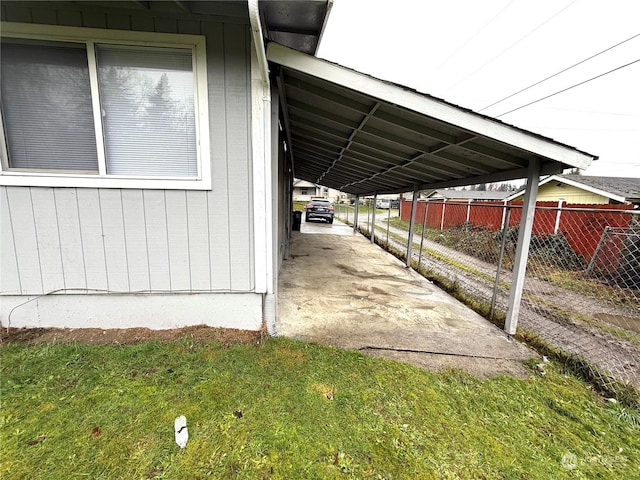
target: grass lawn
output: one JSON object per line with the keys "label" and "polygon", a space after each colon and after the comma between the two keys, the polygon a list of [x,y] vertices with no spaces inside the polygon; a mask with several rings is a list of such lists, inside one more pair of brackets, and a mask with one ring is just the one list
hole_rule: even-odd
{"label": "grass lawn", "polygon": [[294,201],[292,207],[293,211],[303,211],[304,213],[305,207],[309,202],[299,201],[298,201]]}
{"label": "grass lawn", "polygon": [[[369,478],[375,479],[482,478],[572,479],[576,478],[631,479],[640,477],[640,413],[603,400],[578,379],[563,372],[559,365],[548,364],[546,377],[534,373],[528,381],[505,377],[484,381],[458,371],[435,374],[410,366],[337,349],[283,339],[270,339],[255,345],[239,344],[228,347],[185,339],[168,343],[152,342],[135,345],[86,346],[75,343],[1,346],[0,478],[7,479],[35,479],[240,478],[244,479]],[[174,442],[173,420],[179,414],[187,417],[190,439],[183,451]]]}

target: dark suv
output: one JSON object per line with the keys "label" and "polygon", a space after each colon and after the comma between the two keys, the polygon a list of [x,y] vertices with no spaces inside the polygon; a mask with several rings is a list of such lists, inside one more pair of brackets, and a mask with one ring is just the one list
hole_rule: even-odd
{"label": "dark suv", "polygon": [[318,219],[325,220],[331,224],[333,223],[334,213],[334,208],[328,200],[324,199],[312,199],[306,206],[305,221],[309,221],[312,219]]}

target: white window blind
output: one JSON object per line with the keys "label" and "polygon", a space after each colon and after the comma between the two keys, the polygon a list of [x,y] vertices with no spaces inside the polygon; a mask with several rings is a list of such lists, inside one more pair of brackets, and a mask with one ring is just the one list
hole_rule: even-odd
{"label": "white window blind", "polygon": [[107,174],[116,175],[194,177],[198,175],[197,160],[196,129],[194,106],[194,81],[192,65],[192,54],[191,49],[157,48],[96,44],[99,90],[106,156]]}
{"label": "white window blind", "polygon": [[3,39],[1,51],[1,73],[2,113],[7,141],[8,163],[11,168],[30,169],[86,171],[97,172],[98,164],[86,48],[84,44],[43,42]]}

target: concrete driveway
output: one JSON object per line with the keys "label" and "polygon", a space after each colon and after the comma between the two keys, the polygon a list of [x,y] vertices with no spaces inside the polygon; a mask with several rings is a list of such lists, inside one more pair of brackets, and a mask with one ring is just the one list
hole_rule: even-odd
{"label": "concrete driveway", "polygon": [[463,368],[483,377],[505,374],[527,376],[527,371],[521,362],[537,355],[418,274],[361,235],[353,233],[352,228],[336,220],[334,224],[302,222],[301,232],[293,233],[289,259],[284,261],[279,279],[277,331],[279,335],[351,349],[357,349],[368,354],[409,362],[430,369],[438,370],[445,367]]}

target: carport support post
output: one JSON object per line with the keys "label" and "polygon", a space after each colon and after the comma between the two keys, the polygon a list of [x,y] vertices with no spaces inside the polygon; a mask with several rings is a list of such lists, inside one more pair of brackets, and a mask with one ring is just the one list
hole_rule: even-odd
{"label": "carport support post", "polygon": [[409,267],[411,266],[412,251],[413,243],[413,238],[415,222],[416,210],[417,208],[418,190],[416,185],[413,192],[413,197],[411,211],[410,224],[409,229],[407,251],[406,262],[406,266]]}
{"label": "carport support post", "polygon": [[372,216],[371,227],[370,240],[372,244],[375,243],[375,222],[377,203],[377,193],[374,193],[373,202],[373,207]]}
{"label": "carport support post", "polygon": [[428,210],[428,198],[425,202],[424,215],[422,226],[420,248],[418,258],[417,271],[420,272],[420,268],[422,257],[424,241],[424,232],[426,225],[427,216]]}
{"label": "carport support post", "polygon": [[386,239],[386,243],[388,246],[389,240],[390,220],[391,211],[391,207],[389,207],[388,212],[387,220]]}
{"label": "carport support post", "polygon": [[359,195],[356,195],[355,200],[354,220],[353,223],[353,231],[355,232],[357,231],[359,214]]}
{"label": "carport support post", "polygon": [[510,293],[506,320],[504,330],[513,336],[516,332],[522,297],[526,269],[535,211],[539,179],[541,171],[541,161],[537,158],[529,162],[528,174],[523,207],[518,237],[515,259],[515,263]]}

